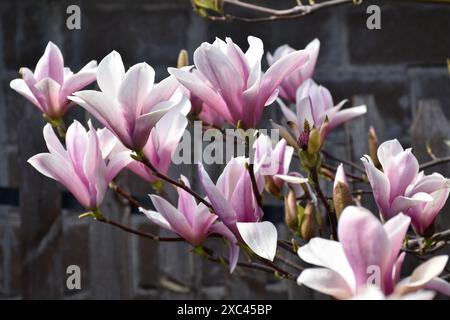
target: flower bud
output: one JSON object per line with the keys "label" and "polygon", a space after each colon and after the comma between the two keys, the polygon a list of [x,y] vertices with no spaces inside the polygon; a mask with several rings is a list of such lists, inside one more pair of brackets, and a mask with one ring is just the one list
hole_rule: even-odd
{"label": "flower bud", "polygon": [[301,224],[300,231],[301,237],[306,241],[308,241],[314,236],[315,232],[314,223],[314,219],[315,211],[314,206],[310,201],[306,206],[304,211],[303,218]]}
{"label": "flower bud", "polygon": [[377,154],[378,147],[379,145],[377,136],[375,131],[372,125],[369,129],[368,134],[368,142],[369,154],[376,168],[380,169],[381,167]]}
{"label": "flower bud", "polygon": [[182,68],[188,66],[189,64],[188,52],[186,50],[182,49],[179,53],[177,63],[177,68]]}
{"label": "flower bud", "polygon": [[314,129],[311,130],[309,134],[308,144],[308,148],[307,150],[309,154],[315,154],[320,150],[321,144],[320,134],[318,130],[314,128]]}
{"label": "flower bud", "polygon": [[333,190],[333,201],[337,218],[339,219],[340,216],[345,207],[353,204],[353,199],[342,164],[340,164],[337,170],[334,183]]}
{"label": "flower bud", "polygon": [[329,126],[330,122],[328,117],[327,115],[323,123],[320,128],[320,142],[322,145],[324,141],[329,132]]}
{"label": "flower bud", "polygon": [[285,220],[286,224],[291,230],[296,231],[297,231],[298,227],[298,215],[297,202],[296,197],[295,190],[291,188],[290,187],[287,196],[285,196],[284,200],[285,216]]}
{"label": "flower bud", "polygon": [[281,191],[280,188],[277,186],[272,177],[273,176],[265,176],[265,190],[274,196],[279,198],[282,196],[280,195]]}

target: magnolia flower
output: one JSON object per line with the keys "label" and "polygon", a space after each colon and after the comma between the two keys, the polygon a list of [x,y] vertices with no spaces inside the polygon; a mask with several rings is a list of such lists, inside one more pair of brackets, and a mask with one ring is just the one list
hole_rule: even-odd
{"label": "magnolia flower", "polygon": [[[225,120],[221,113],[220,113],[215,109],[209,106],[205,103],[193,93],[184,87],[182,85],[181,87],[184,95],[190,99],[191,105],[191,113],[193,114],[194,118],[202,121],[208,126],[218,128],[222,128],[225,122]],[[201,78],[204,83],[209,81],[196,69],[191,67],[181,68],[192,73],[197,77]]]}
{"label": "magnolia flower", "polygon": [[[263,213],[257,202],[252,186],[250,175],[245,165],[248,159],[241,157],[231,159],[218,179],[215,186],[201,164],[199,164],[199,178],[200,184],[220,219],[233,231],[237,234],[236,225],[237,222],[257,222],[261,220]],[[254,171],[259,194],[263,192],[264,182],[258,171]]]}
{"label": "magnolia flower", "polygon": [[449,184],[447,179],[437,173],[430,175],[426,175],[422,172],[419,173],[419,165],[417,160],[411,151],[411,148],[404,150],[398,140],[390,140],[381,144],[377,151],[377,155],[383,169],[383,171],[378,170],[374,165],[370,157],[366,155],[361,159],[365,167],[368,178],[372,188],[375,200],[382,216],[386,220],[391,218],[400,212],[407,214],[412,218],[412,224],[415,230],[419,234],[423,234],[433,223],[437,215],[444,205],[449,195]]}
{"label": "magnolia flower", "polygon": [[[155,126],[151,131],[148,141],[143,148],[143,153],[157,171],[163,174],[167,174],[174,154],[184,133],[188,123],[186,116],[189,112],[190,106],[188,99],[184,99],[182,103],[174,107],[157,122]],[[157,179],[146,165],[136,160],[134,160],[126,167],[146,181],[153,182]],[[119,142],[113,153],[124,151],[126,148]]]}
{"label": "magnolia flower", "polygon": [[109,154],[114,147],[114,143],[110,133],[103,130],[96,132],[89,121],[89,131],[87,132],[79,122],[76,121],[68,128],[65,140],[67,149],[65,149],[55,134],[50,124],[45,125],[43,132],[49,153],[40,153],[27,160],[34,168],[44,175],[58,181],[65,186],[84,207],[89,210],[96,209],[101,204],[110,181],[132,160],[129,151],[119,153],[107,160]]}
{"label": "magnolia flower", "polygon": [[[300,85],[306,80],[312,78],[315,68],[319,52],[320,46],[320,41],[317,39],[315,39],[306,46],[304,50],[309,53],[309,62],[296,70],[283,80],[279,86],[280,96],[288,102],[295,103],[296,99],[296,92]],[[273,65],[277,61],[295,51],[296,50],[286,44],[281,46],[276,49],[273,55],[267,52],[267,60],[269,65]]]}
{"label": "magnolia flower", "polygon": [[140,63],[133,66],[126,72],[119,52],[113,51],[101,61],[98,67],[97,81],[101,91],[88,90],[76,92],[69,98],[84,108],[115,134],[120,141],[128,148],[134,151],[141,151],[148,139],[151,130],[159,119],[181,100],[181,94],[174,98],[174,93],[178,87],[178,83],[171,77],[165,79],[158,84],[154,84],[155,73],[152,67],[145,63]]}
{"label": "magnolia flower", "polygon": [[[194,246],[200,246],[210,234],[221,234],[230,243],[230,271],[232,272],[236,266],[239,254],[239,249],[236,238],[232,232],[221,222],[217,221],[218,216],[209,212],[209,210],[203,203],[197,204],[194,197],[191,194],[179,188],[177,190],[179,195],[177,209],[166,200],[156,195],[149,195],[157,211],[139,209],[153,222],[163,228],[174,232]],[[189,182],[183,175],[181,179],[186,186],[190,187]]]}
{"label": "magnolia flower", "polygon": [[273,149],[271,137],[261,134],[255,142],[253,147],[255,151],[254,159],[257,169],[266,179],[266,187],[272,192],[278,195],[285,182],[276,175],[285,175],[288,173],[290,164],[294,150],[292,147],[288,146],[286,140],[282,138]]}
{"label": "magnolia flower", "polygon": [[409,278],[399,281],[400,273],[405,253],[399,255],[402,244],[410,223],[410,218],[402,214],[396,216],[383,225],[375,218],[371,212],[361,207],[348,206],[343,212],[339,221],[338,230],[340,242],[319,238],[312,239],[309,243],[298,250],[299,257],[306,262],[323,267],[324,268],[310,268],[303,271],[298,278],[297,282],[313,289],[332,296],[338,299],[347,299],[356,296],[369,285],[376,285],[385,296],[393,295],[397,297],[424,289],[434,290],[450,295],[450,284],[436,277],[445,269],[448,256],[438,256],[419,266]]}
{"label": "magnolia flower", "polygon": [[365,105],[341,110],[346,101],[345,99],[336,106],[334,106],[333,100],[329,90],[322,86],[318,85],[311,79],[307,79],[303,83],[297,90],[296,97],[296,114],[290,109],[279,99],[277,100],[286,119],[292,125],[296,140],[299,145],[303,147],[303,144],[307,146],[308,142],[309,130],[315,127],[320,133],[320,141],[323,142],[328,135],[333,129],[347,121],[366,113],[367,110]]}
{"label": "magnolia flower", "polygon": [[211,44],[203,43],[194,53],[194,64],[200,73],[192,73],[186,70],[169,68],[169,73],[175,76],[181,84],[210,107],[216,110],[227,121],[237,127],[238,121],[243,128],[254,128],[261,118],[264,106],[271,104],[277,96],[278,92],[277,88],[283,79],[296,69],[306,64],[310,55],[304,51],[296,51],[282,58],[275,63],[263,74],[261,70],[261,59],[264,51],[262,41],[255,37],[248,37],[249,47],[245,54],[229,37],[224,41],[217,39]]}
{"label": "magnolia flower", "polygon": [[67,99],[70,95],[95,81],[96,77],[96,69],[97,65],[96,61],[91,61],[77,73],[71,72],[69,68],[65,68],[62,54],[58,47],[50,41],[46,48],[43,56],[39,60],[33,73],[29,68],[22,67],[19,71],[23,79],[15,79],[11,81],[10,87],[26,98],[39,109],[47,117],[52,120],[59,120],[73,104]]}

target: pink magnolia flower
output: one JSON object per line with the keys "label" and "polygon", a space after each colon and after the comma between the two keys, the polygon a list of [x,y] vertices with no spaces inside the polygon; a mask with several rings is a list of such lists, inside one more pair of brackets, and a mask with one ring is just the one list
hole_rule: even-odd
{"label": "pink magnolia flower", "polygon": [[[308,63],[293,72],[281,82],[280,87],[279,85],[280,96],[288,102],[295,103],[296,99],[296,91],[305,80],[312,78],[315,68],[320,48],[320,41],[317,39],[315,39],[306,46],[304,50],[309,53],[310,58]],[[279,47],[275,50],[274,54],[267,53],[267,60],[269,65],[273,65],[277,61],[290,54],[296,50],[286,44]]]}
{"label": "pink magnolia flower", "polygon": [[[179,105],[175,106],[159,120],[151,131],[148,141],[143,148],[143,152],[145,156],[158,171],[163,174],[167,174],[171,163],[172,158],[175,152],[188,124],[186,116],[189,112],[190,106],[188,99],[184,99]],[[150,169],[139,161],[134,160],[126,167],[142,178],[147,181],[152,182],[158,180],[152,173]],[[124,151],[126,149],[120,142],[113,153]]]}
{"label": "pink magnolia flower", "polygon": [[114,141],[111,137],[111,134],[102,130],[97,133],[89,121],[89,126],[90,130],[87,133],[85,129],[79,122],[76,121],[68,128],[66,136],[66,143],[67,149],[65,149],[55,134],[50,124],[45,125],[43,132],[49,153],[41,153],[31,157],[28,161],[34,168],[44,175],[57,181],[64,185],[85,208],[89,210],[96,209],[102,202],[109,183],[120,171],[124,167],[132,160],[128,151],[117,154],[108,161],[106,160],[114,146]]}
{"label": "pink magnolia flower", "polygon": [[410,148],[405,150],[397,140],[392,140],[382,143],[379,147],[377,153],[378,158],[382,166],[383,171],[378,170],[374,165],[370,157],[366,155],[361,159],[365,167],[368,178],[372,188],[375,200],[382,216],[386,220],[391,218],[400,212],[407,214],[412,218],[412,224],[415,230],[419,234],[423,234],[433,223],[437,215],[444,205],[449,195],[449,183],[447,179],[437,173],[430,175],[426,175],[422,172],[419,173],[419,165],[417,159],[412,153]]}
{"label": "pink magnolia flower", "polygon": [[45,50],[44,54],[39,60],[34,71],[24,67],[20,68],[21,79],[15,79],[11,81],[10,87],[26,98],[50,119],[55,120],[60,119],[70,107],[74,105],[68,98],[70,95],[95,81],[96,77],[97,65],[96,61],[91,61],[77,73],[71,72],[69,68],[65,68],[62,54],[58,47],[50,41]]}
{"label": "pink magnolia flower", "polygon": [[273,148],[271,137],[261,134],[255,142],[254,147],[255,152],[254,159],[258,171],[263,175],[280,191],[284,184],[284,180],[280,179],[277,175],[285,175],[288,173],[290,164],[294,150],[292,147],[288,146],[286,140],[282,138]]}
{"label": "pink magnolia flower", "polygon": [[[252,185],[248,171],[245,167],[245,163],[249,160],[243,157],[238,157],[231,160],[227,165],[215,185],[201,164],[199,164],[199,176],[200,184],[215,212],[223,223],[233,232],[237,239],[245,242],[254,253],[266,259],[273,261],[276,253],[278,235],[276,228],[271,222],[261,221],[263,213],[256,200],[253,192]],[[259,194],[263,191],[264,182],[259,172],[255,170],[255,176]]]}
{"label": "pink magnolia flower", "polygon": [[174,98],[174,93],[178,87],[178,83],[171,76],[154,85],[155,72],[152,67],[145,63],[140,63],[133,66],[126,72],[119,52],[113,51],[101,61],[98,68],[97,81],[101,91],[88,90],[76,92],[69,98],[84,108],[105,126],[112,131],[126,147],[134,151],[141,151],[148,139],[151,130],[159,119],[175,105],[180,102],[181,94]]}
{"label": "pink magnolia flower", "polygon": [[[182,189],[177,189],[179,195],[177,209],[162,197],[155,195],[149,195],[157,211],[140,209],[151,221],[163,228],[172,231],[176,233],[194,246],[200,246],[210,234],[217,234],[222,236],[230,243],[230,271],[233,271],[237,263],[239,255],[239,249],[236,238],[232,232],[221,222],[217,221],[218,216],[209,212],[209,210],[203,203],[197,204],[194,197]],[[189,181],[182,175],[181,180],[189,187]]]}
{"label": "pink magnolia flower", "polygon": [[399,255],[402,244],[410,223],[410,218],[402,214],[396,216],[383,225],[375,218],[371,212],[361,207],[348,206],[343,212],[339,221],[338,230],[340,242],[319,238],[313,238],[309,243],[298,250],[299,257],[304,261],[323,268],[308,268],[301,273],[297,282],[318,291],[332,296],[338,299],[347,299],[356,296],[369,285],[375,285],[385,295],[401,296],[424,289],[435,290],[450,295],[450,284],[436,277],[445,269],[448,256],[438,256],[419,266],[409,278],[399,281],[400,273],[405,253]]}
{"label": "pink magnolia flower", "polygon": [[[251,179],[247,169],[245,168],[245,164],[249,160],[243,157],[232,158],[218,179],[215,185],[201,164],[199,164],[199,180],[202,188],[220,219],[238,236],[239,233],[235,224],[239,222],[258,222],[261,220],[263,213],[256,200],[252,187]],[[264,186],[264,181],[258,171],[255,171],[255,176],[259,193],[262,193]]]}
{"label": "pink magnolia flower", "polygon": [[278,92],[277,88],[283,79],[296,69],[307,63],[309,56],[306,51],[296,51],[280,59],[269,68],[264,75],[261,71],[261,59],[264,51],[262,41],[255,37],[248,37],[249,47],[245,54],[229,37],[224,41],[217,39],[212,44],[204,43],[194,52],[194,63],[200,74],[174,68],[169,68],[169,72],[177,78],[179,82],[210,107],[214,109],[230,123],[236,126],[239,120],[243,128],[254,128],[261,118],[264,106],[271,104],[276,97]]}
{"label": "pink magnolia flower", "polygon": [[[191,92],[186,88],[182,86],[183,94],[188,97],[191,103],[191,112],[194,116],[194,118],[203,121],[206,127],[222,128],[225,122],[225,118],[215,109],[209,106],[205,103],[198,97],[192,92]],[[208,81],[201,73],[199,70],[191,67],[185,67],[181,69],[193,73],[196,77],[201,78],[203,82],[207,83]]]}
{"label": "pink magnolia flower", "polygon": [[318,85],[311,79],[307,79],[303,83],[297,90],[296,101],[296,114],[290,109],[279,99],[277,100],[287,121],[295,124],[294,133],[297,141],[300,141],[304,134],[305,121],[307,122],[310,129],[315,128],[320,131],[321,142],[325,139],[332,130],[345,122],[350,120],[358,116],[365,114],[367,110],[365,105],[345,109],[341,110],[346,100],[341,101],[338,105],[334,106],[333,100],[329,90],[322,86]]}

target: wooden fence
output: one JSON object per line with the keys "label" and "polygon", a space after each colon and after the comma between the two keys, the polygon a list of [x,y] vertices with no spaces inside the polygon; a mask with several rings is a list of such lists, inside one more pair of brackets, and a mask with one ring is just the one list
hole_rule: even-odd
{"label": "wooden fence", "polygon": [[[112,227],[87,219],[80,220],[76,217],[80,212],[56,183],[38,173],[26,163],[28,157],[45,150],[42,134],[43,121],[39,113],[28,105],[21,105],[19,110],[21,118],[16,130],[18,149],[18,164],[19,172],[2,172],[3,178],[0,199],[0,294],[3,298],[80,299],[88,298],[107,299],[183,299],[187,298],[202,299],[308,299],[325,297],[287,281],[281,281],[262,273],[239,269],[231,276],[223,266],[209,263],[191,253],[188,245],[181,243],[157,243],[128,234]],[[437,156],[449,155],[449,148],[445,141],[450,138],[450,125],[437,101],[423,99],[414,110],[408,143],[412,145],[415,154],[421,162],[430,160],[425,146],[429,145]],[[367,153],[367,130],[374,125],[380,141],[385,140],[385,123],[379,113],[374,97],[369,95],[359,95],[353,97],[353,104],[357,105],[365,103],[368,108],[367,116],[353,120],[335,133],[326,148],[329,152],[343,158],[359,163],[360,156]],[[110,192],[104,206],[104,211],[108,217],[144,231],[167,234],[150,223],[144,216],[133,212],[123,201]],[[144,199],[150,188],[129,173],[124,173],[119,180],[120,185],[125,186],[130,193]],[[66,268],[70,265],[80,265],[82,275],[81,290],[68,290],[66,286]],[[437,229],[450,228],[450,216],[447,207],[439,216]],[[280,203],[269,200],[266,204],[273,205],[271,216],[282,222],[283,210]],[[193,166],[184,165],[173,169],[171,175],[177,177],[180,173],[194,175]],[[450,176],[450,163],[432,169]],[[376,211],[371,196],[364,196],[363,204]],[[226,250],[221,241],[214,240],[208,245],[219,250]],[[289,232],[281,223],[279,227],[281,236],[289,240]],[[277,118],[279,113],[274,106],[266,117]],[[412,267],[416,262],[412,260],[408,263]],[[0,153],[7,151],[0,149]]]}

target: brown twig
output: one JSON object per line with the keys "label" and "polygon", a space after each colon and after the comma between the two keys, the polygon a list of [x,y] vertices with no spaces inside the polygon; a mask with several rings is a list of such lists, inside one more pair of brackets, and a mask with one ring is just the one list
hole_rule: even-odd
{"label": "brown twig", "polygon": [[162,237],[154,235],[150,233],[143,232],[129,227],[113,220],[108,219],[103,216],[97,216],[95,219],[100,222],[108,224],[118,228],[126,232],[140,236],[149,239],[156,241],[165,242],[181,242],[186,241],[182,238],[178,237]]}
{"label": "brown twig", "polygon": [[360,166],[355,163],[354,162],[343,159],[341,159],[331,154],[324,150],[321,151],[321,153],[326,156],[325,157],[335,161],[336,162],[342,163],[347,165],[351,167],[364,174],[366,173],[364,169]]}
{"label": "brown twig", "polygon": [[274,9],[237,0],[223,0],[224,4],[232,5],[246,9],[251,12],[256,12],[265,14],[265,16],[253,18],[236,16],[228,14],[224,14],[217,16],[208,15],[207,18],[214,21],[232,21],[255,22],[259,22],[292,19],[302,17],[318,10],[339,5],[354,3],[354,0],[332,0],[306,5],[299,4],[289,9]]}
{"label": "brown twig", "polygon": [[446,156],[448,157],[437,158],[433,160],[426,162],[420,165],[419,168],[421,170],[425,170],[434,166],[447,163],[450,162],[450,156]]}
{"label": "brown twig", "polygon": [[331,233],[333,237],[334,241],[338,239],[337,234],[337,218],[330,205],[327,198],[323,192],[320,186],[320,183],[318,175],[316,168],[311,168],[310,170],[311,178],[313,182],[313,186],[322,203],[325,208],[328,218],[330,225]]}
{"label": "brown twig", "polygon": [[143,204],[142,204],[136,199],[128,193],[123,189],[117,185],[113,180],[109,185],[110,189],[114,191],[114,192],[128,201],[128,203],[136,208],[144,208]]}
{"label": "brown twig", "polygon": [[305,268],[279,255],[277,255],[276,258],[286,265],[298,271],[302,272],[304,269]]}
{"label": "brown twig", "polygon": [[169,177],[159,172],[144,155],[138,160],[141,162],[151,170],[153,175],[175,186],[184,190],[193,196],[200,202],[207,206],[210,210],[214,210],[213,209],[212,205],[193,190],[184,184],[180,182],[176,181]]}

